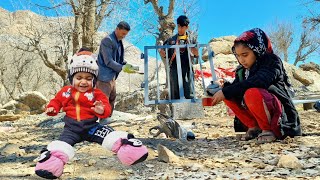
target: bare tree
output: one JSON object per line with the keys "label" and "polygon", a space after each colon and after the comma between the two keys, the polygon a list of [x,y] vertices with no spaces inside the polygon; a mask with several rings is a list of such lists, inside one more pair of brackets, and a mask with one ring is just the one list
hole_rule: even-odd
{"label": "bare tree", "polygon": [[[31,17],[27,28],[27,32],[23,32],[19,33],[27,40],[23,43],[16,41],[12,45],[17,49],[34,53],[38,55],[44,64],[58,74],[64,82],[64,84],[68,84],[67,77],[66,67],[71,48],[74,54],[82,45],[94,51],[96,48],[94,38],[96,33],[101,25],[102,21],[107,17],[109,17],[116,6],[123,3],[123,2],[108,0],[66,0],[58,4],[53,4],[52,7],[45,7],[38,5],[37,6],[45,9],[46,10],[50,9],[55,11],[57,17],[52,19],[45,17],[42,23],[43,24],[34,22]],[[74,18],[62,18],[58,9],[63,6],[67,6],[71,7]],[[54,40],[48,45],[48,39]],[[49,22],[49,27],[43,27]]]}
{"label": "bare tree", "polygon": [[62,80],[66,83],[67,76],[66,69],[67,61],[70,48],[71,34],[72,31],[70,26],[60,18],[55,19],[51,19],[46,17],[40,17],[40,16],[36,19],[29,17],[29,22],[26,22],[26,27],[18,30],[22,39],[16,39],[11,42],[11,44],[15,49],[36,54],[48,68],[52,69],[56,74],[60,76]]}
{"label": "bare tree", "polygon": [[149,32],[155,35],[156,39],[156,44],[159,44],[160,41],[164,41],[163,42],[173,35],[173,32],[175,28],[174,17],[173,18],[174,12],[175,0],[170,0],[169,3],[167,13],[164,12],[164,7],[160,5],[159,4],[157,0],[144,0],[145,4],[151,3],[153,7],[154,11],[158,17],[158,21],[159,25],[158,32]]}
{"label": "bare tree", "polygon": [[304,0],[306,1],[302,4],[308,9],[309,13],[309,15],[304,19],[304,23],[310,24],[312,27],[313,28],[317,28],[320,24],[320,13],[319,15],[320,0],[311,0],[313,1],[307,0],[308,1]]}
{"label": "bare tree", "polygon": [[[145,5],[146,4],[151,3],[155,14],[156,14],[157,18],[158,25],[157,26],[158,28],[156,32],[154,26],[149,27],[147,30],[149,33],[153,34],[156,39],[156,45],[158,45],[165,41],[169,38],[173,36],[173,33],[176,25],[175,24],[174,18],[175,6],[177,3],[181,3],[178,9],[175,10],[179,10],[183,12],[183,14],[188,15],[188,12],[198,10],[197,8],[193,8],[198,1],[196,0],[192,0],[188,1],[184,0],[180,2],[176,2],[175,0],[169,0],[169,2],[167,5],[167,12],[164,12],[164,6],[159,4],[159,0],[144,0]],[[163,63],[165,64],[165,58],[161,58]],[[196,35],[196,31],[194,31],[193,34]],[[166,82],[166,86],[167,84],[169,82]],[[149,24],[153,24],[151,23],[149,22]]]}
{"label": "bare tree", "polygon": [[314,33],[315,29],[304,26],[303,31],[300,37],[299,47],[297,51],[296,52],[296,57],[294,63],[295,67],[296,66],[298,62],[305,62],[305,61],[310,55],[318,50],[320,46],[320,41],[319,36],[316,36],[312,33]]}
{"label": "bare tree", "polygon": [[[7,48],[6,51],[1,51],[0,72],[0,81],[1,87],[4,91],[0,92],[6,94],[5,98],[2,99],[2,101],[6,101],[15,98],[19,94],[26,91],[39,89],[44,83],[45,79],[43,75],[43,70],[39,69],[35,71],[34,68],[34,57],[30,56],[25,52],[17,51],[14,53],[10,52]],[[39,74],[39,77],[34,75]]]}
{"label": "bare tree", "polygon": [[[156,44],[159,44],[160,41],[164,41],[163,42],[172,36],[176,25],[175,24],[174,13],[177,12],[181,12],[181,13],[186,15],[190,18],[191,17],[195,17],[196,15],[199,11],[198,4],[198,0],[185,0],[181,1],[169,0],[168,5],[167,3],[167,8],[165,8],[163,4],[160,4],[158,0],[144,0],[145,5],[146,4],[151,3],[152,6],[155,14],[156,14],[157,18],[157,25],[155,25],[151,22],[149,21],[145,22],[148,23],[147,30],[149,33],[153,34],[156,39]],[[167,10],[167,12],[164,12],[164,9],[168,9]],[[158,27],[157,29],[153,27]]]}
{"label": "bare tree", "polygon": [[[93,0],[67,0],[67,4],[69,4],[75,17],[74,23],[73,34],[73,54],[82,46],[89,48],[93,51],[96,49],[94,41],[94,36],[99,28],[102,22],[105,18],[110,16],[117,4],[117,1],[105,0],[99,0],[101,1]],[[80,43],[80,38],[82,40]]]}
{"label": "bare tree", "polygon": [[277,23],[276,27],[275,27],[269,35],[273,46],[273,51],[274,49],[275,53],[282,57],[285,62],[287,62],[289,61],[288,56],[288,50],[292,43],[293,39],[293,29],[291,24],[289,23]]}
{"label": "bare tree", "polygon": [[73,14],[70,14],[74,16],[72,39],[73,54],[82,46],[86,47],[93,51],[96,49],[94,37],[102,22],[106,17],[110,17],[111,14],[118,5],[125,4],[122,1],[110,0],[64,0],[57,4],[55,4],[53,0],[52,0],[52,6],[48,7],[42,6],[36,3],[36,5],[45,9],[46,10],[50,9],[56,11],[56,16],[61,16],[57,9],[64,6],[67,6],[67,11],[70,7]]}

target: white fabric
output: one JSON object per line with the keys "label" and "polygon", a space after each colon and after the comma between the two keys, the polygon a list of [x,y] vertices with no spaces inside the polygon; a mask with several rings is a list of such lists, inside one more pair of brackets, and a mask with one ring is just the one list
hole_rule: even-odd
{"label": "white fabric", "polygon": [[72,146],[65,142],[56,140],[57,141],[52,141],[49,145],[48,143],[47,149],[50,151],[54,151],[54,150],[63,152],[64,153],[68,156],[69,160],[73,158],[75,154],[74,148]]}
{"label": "white fabric", "polygon": [[113,144],[120,138],[126,138],[128,137],[128,133],[123,131],[113,131],[109,133],[104,139],[102,143],[102,147],[103,147],[111,151],[112,149]]}
{"label": "white fabric", "polygon": [[79,55],[75,54],[69,61],[68,64],[68,68],[70,71],[70,73],[71,77],[74,73],[79,72],[88,72],[94,74],[96,77],[98,74],[98,70],[99,68],[96,61],[96,57],[94,54],[90,55]]}

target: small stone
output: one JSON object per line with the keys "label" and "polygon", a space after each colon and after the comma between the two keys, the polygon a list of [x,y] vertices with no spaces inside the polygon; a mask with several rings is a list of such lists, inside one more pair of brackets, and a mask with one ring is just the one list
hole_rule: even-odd
{"label": "small stone", "polygon": [[153,119],[155,118],[151,115],[149,115],[145,117],[145,120],[148,121]]}
{"label": "small stone", "polygon": [[268,172],[269,172],[273,171],[275,167],[270,165],[268,165],[263,169]]}
{"label": "small stone", "polygon": [[198,170],[203,168],[203,165],[197,164],[198,163],[194,164],[193,164],[191,168],[189,169],[194,172],[198,171]]}
{"label": "small stone", "polygon": [[133,174],[133,170],[131,169],[127,169],[125,172],[129,174]]}
{"label": "small stone", "polygon": [[298,169],[302,168],[302,166],[297,157],[296,157],[292,155],[285,155],[281,156],[278,162],[277,166],[280,167],[294,169]]}
{"label": "small stone", "polygon": [[96,164],[96,160],[92,159],[91,158],[88,162],[88,165],[91,166],[95,164]]}
{"label": "small stone", "polygon": [[164,146],[160,144],[157,146],[158,154],[158,160],[161,161],[169,163],[175,162],[179,162],[179,157],[174,154],[174,153]]}
{"label": "small stone", "polygon": [[107,159],[109,157],[105,156],[99,156],[100,159]]}
{"label": "small stone", "polygon": [[155,166],[151,164],[146,164],[146,167],[151,168],[153,168]]}
{"label": "small stone", "polygon": [[310,151],[309,154],[311,157],[317,157],[319,155],[314,151]]}
{"label": "small stone", "polygon": [[310,169],[306,169],[304,172],[310,175],[310,176],[319,175],[319,171],[318,170]]}
{"label": "small stone", "polygon": [[146,120],[146,117],[137,117],[139,118],[135,118],[134,121],[142,121]]}
{"label": "small stone", "polygon": [[0,154],[5,155],[15,154],[18,155],[25,155],[26,153],[24,149],[20,149],[18,145],[14,144],[9,144],[11,143],[7,144],[2,148],[1,147],[1,151]]}
{"label": "small stone", "polygon": [[0,127],[0,132],[6,132],[4,133],[8,132],[13,133],[11,132],[16,132],[16,128],[12,127]]}

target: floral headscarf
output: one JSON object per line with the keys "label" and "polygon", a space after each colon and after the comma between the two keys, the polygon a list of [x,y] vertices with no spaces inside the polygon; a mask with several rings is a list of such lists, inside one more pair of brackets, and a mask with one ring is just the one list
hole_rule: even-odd
{"label": "floral headscarf", "polygon": [[[273,53],[272,46],[270,41],[265,32],[258,28],[255,28],[244,32],[238,37],[235,39],[234,44],[238,42],[242,42],[246,44],[250,49],[254,51],[257,56],[259,57],[263,55],[267,52],[269,53]],[[235,54],[235,49],[233,45],[232,50]]]}

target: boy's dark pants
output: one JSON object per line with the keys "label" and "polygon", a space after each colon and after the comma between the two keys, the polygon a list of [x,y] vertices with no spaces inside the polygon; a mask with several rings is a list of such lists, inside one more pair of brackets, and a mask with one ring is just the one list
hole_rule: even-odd
{"label": "boy's dark pants", "polygon": [[[174,99],[180,99],[179,91],[178,76],[177,66],[173,66],[171,67],[170,68],[170,80],[171,98]],[[184,89],[184,95],[186,99],[191,99],[193,98],[191,90],[191,81],[189,65],[185,67],[181,68],[182,72],[182,77],[183,87],[179,87]]]}

